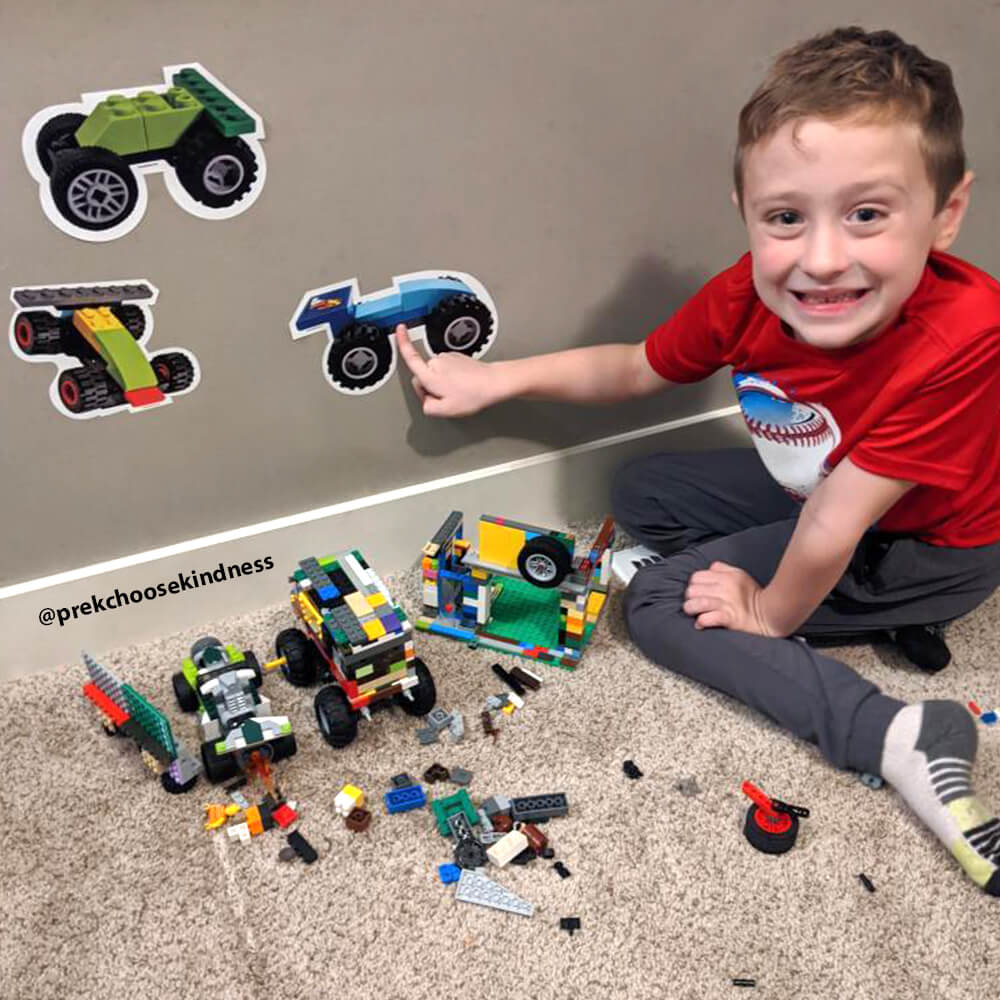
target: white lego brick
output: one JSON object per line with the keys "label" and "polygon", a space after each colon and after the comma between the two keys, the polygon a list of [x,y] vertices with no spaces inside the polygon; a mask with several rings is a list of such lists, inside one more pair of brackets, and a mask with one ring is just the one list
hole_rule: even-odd
{"label": "white lego brick", "polygon": [[501,839],[487,849],[487,856],[492,863],[502,868],[513,858],[519,854],[529,846],[527,838],[520,830],[511,830]]}

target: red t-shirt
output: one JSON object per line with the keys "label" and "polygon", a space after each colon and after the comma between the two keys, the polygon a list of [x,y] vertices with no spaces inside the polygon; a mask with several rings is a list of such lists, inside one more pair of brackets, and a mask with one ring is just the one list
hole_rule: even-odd
{"label": "red t-shirt", "polygon": [[917,484],[878,521],[878,530],[912,535],[937,546],[973,547],[1000,541],[1000,314],[1000,284],[988,274],[951,254],[931,252],[920,282],[893,325],[868,342],[827,351],[795,340],[755,293],[750,253],[712,279],[645,341],[646,355],[653,369],[669,382],[697,382],[728,364],[751,437],[771,475],[791,494],[803,499],[847,454],[858,467],[878,475],[911,481]]}

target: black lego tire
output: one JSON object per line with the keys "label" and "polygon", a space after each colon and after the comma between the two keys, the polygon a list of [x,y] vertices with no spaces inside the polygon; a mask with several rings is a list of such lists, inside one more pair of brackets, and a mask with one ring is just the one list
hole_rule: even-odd
{"label": "black lego tire", "polygon": [[786,853],[794,846],[797,837],[799,826],[799,817],[793,814],[788,814],[791,821],[789,828],[782,833],[770,833],[759,826],[755,818],[760,808],[755,804],[751,804],[747,812],[744,828],[744,834],[753,847],[764,853],[775,855]]}
{"label": "black lego tire", "polygon": [[59,375],[57,386],[59,397],[64,406],[74,414],[80,414],[113,405],[108,385],[108,377],[105,373],[89,367],[80,367],[64,371]]}
{"label": "black lego tire", "polygon": [[186,354],[179,352],[168,352],[156,355],[149,361],[157,378],[158,387],[165,393],[179,393],[190,387],[193,382],[195,372],[193,364]]}
{"label": "black lego tire", "polygon": [[402,693],[395,696],[394,701],[407,714],[413,716],[423,716],[430,712],[436,702],[436,686],[432,676],[421,658],[415,657],[413,662],[418,681],[417,685],[410,689],[414,700],[407,699]]}
{"label": "black lego tire", "polygon": [[181,138],[172,156],[178,181],[187,193],[196,201],[210,208],[226,208],[241,200],[253,185],[258,175],[258,165],[256,157],[245,141],[239,137],[225,138],[210,124],[197,123]]}
{"label": "black lego tire", "polygon": [[277,656],[285,660],[280,669],[283,675],[294,687],[307,687],[316,682],[318,672],[316,660],[318,655],[309,639],[298,628],[288,628],[279,633],[275,641]]}
{"label": "black lego tire", "polygon": [[201,743],[201,755],[206,777],[212,784],[218,784],[235,776],[239,770],[239,766],[235,754],[229,754],[220,757],[216,754],[214,740]]}
{"label": "black lego tire", "polygon": [[344,748],[354,741],[357,734],[357,713],[351,710],[346,696],[337,684],[329,684],[318,691],[314,699],[314,710],[320,731],[327,743],[334,748]]}
{"label": "black lego tire", "polygon": [[39,162],[46,174],[51,174],[55,159],[60,152],[79,148],[75,138],[75,133],[81,124],[86,120],[86,116],[80,113],[64,113],[55,116],[47,121],[37,133],[35,147]]}
{"label": "black lego tire", "polygon": [[547,589],[559,586],[572,569],[572,559],[567,549],[556,539],[546,535],[541,535],[528,541],[519,552],[517,562],[519,572],[526,581],[539,588]]}
{"label": "black lego tire", "polygon": [[346,329],[328,345],[324,366],[335,384],[347,390],[360,390],[378,385],[385,380],[392,371],[394,354],[393,343],[373,324],[360,324]]}
{"label": "black lego tire", "polygon": [[251,650],[243,650],[244,660],[244,665],[252,670],[254,674],[255,684],[258,688],[263,684],[263,674],[257,657]]}
{"label": "black lego tire", "polygon": [[127,330],[136,341],[140,341],[146,330],[146,315],[142,308],[133,304],[118,303],[110,307],[112,313]]}
{"label": "black lego tire", "polygon": [[279,737],[268,744],[271,748],[272,752],[272,761],[277,762],[295,755],[297,751],[297,745],[294,734],[289,734]]}
{"label": "black lego tire", "polygon": [[[111,151],[98,147],[84,147],[63,152],[56,158],[50,178],[51,193],[58,211],[72,225],[92,231],[103,231],[114,227],[127,218],[135,208],[139,196],[134,173],[126,161]],[[114,201],[110,200],[106,189],[104,199],[94,202],[92,214],[81,213],[81,206],[87,202],[86,193],[88,183],[92,186],[100,184],[113,187]]]}
{"label": "black lego tire", "polygon": [[168,769],[160,773],[161,784],[165,791],[171,794],[182,794],[191,790],[197,784],[197,774],[185,783],[177,783],[170,774]]}
{"label": "black lego tire", "polygon": [[431,352],[437,354],[448,352],[460,353],[469,356],[476,356],[488,346],[493,336],[493,317],[488,307],[476,296],[466,293],[460,293],[444,299],[435,307],[427,318],[425,328],[426,341]]}
{"label": "black lego tire", "polygon": [[32,310],[18,313],[15,318],[14,339],[19,349],[29,355],[62,353],[62,333],[59,318],[43,310]]}
{"label": "black lego tire", "polygon": [[172,676],[172,687],[179,706],[183,712],[192,712],[197,710],[200,703],[197,693],[191,686],[183,671],[175,671]]}

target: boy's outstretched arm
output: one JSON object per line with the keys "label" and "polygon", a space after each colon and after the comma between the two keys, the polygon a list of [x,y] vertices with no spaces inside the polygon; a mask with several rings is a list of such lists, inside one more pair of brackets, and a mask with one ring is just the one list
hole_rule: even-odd
{"label": "boy's outstretched arm", "polygon": [[412,375],[412,383],[426,415],[453,417],[470,415],[504,400],[520,397],[580,403],[610,404],[654,393],[675,384],[660,377],[648,363],[644,343],[598,345],[520,359],[487,363],[456,353],[444,353],[425,360],[409,338],[405,324],[396,327],[396,339],[399,353]]}
{"label": "boy's outstretched arm", "polygon": [[845,571],[863,534],[915,484],[869,473],[845,458],[813,492],[802,508],[792,536],[772,580],[763,588],[740,568],[716,562],[709,569],[691,574],[683,610],[696,617],[696,627],[724,627],[771,636],[790,636],[825,599]]}

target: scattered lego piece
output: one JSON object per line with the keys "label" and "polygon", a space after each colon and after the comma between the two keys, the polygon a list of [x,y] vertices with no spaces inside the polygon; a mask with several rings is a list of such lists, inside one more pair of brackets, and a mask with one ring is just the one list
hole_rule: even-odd
{"label": "scattered lego piece", "polygon": [[494,829],[502,833],[506,833],[513,829],[514,822],[508,814],[504,813],[500,813],[493,816],[491,819]]}
{"label": "scattered lego piece", "polygon": [[408,787],[414,785],[415,783],[409,775],[405,773],[401,773],[392,777],[391,781],[394,788],[397,789]]}
{"label": "scattered lego piece", "polygon": [[355,807],[345,818],[345,826],[354,832],[363,832],[368,829],[373,815],[366,809],[359,807]]}
{"label": "scattered lego piece", "polygon": [[470,827],[479,823],[479,817],[466,790],[462,788],[453,795],[434,799],[431,806],[436,819],[438,832],[443,836],[447,837],[451,835],[451,830],[449,826],[450,817],[457,812],[462,814]]}
{"label": "scattered lego piece", "polygon": [[440,730],[448,727],[452,720],[452,714],[440,707],[435,707],[424,717],[429,727]]}
{"label": "scattered lego piece", "polygon": [[514,666],[509,671],[509,675],[515,680],[519,682],[522,686],[535,691],[539,690],[541,686],[541,678],[525,668],[518,666]]}
{"label": "scattered lego piece", "polygon": [[508,703],[509,699],[507,693],[503,693],[501,694],[488,696],[485,703],[488,710],[500,710]]}
{"label": "scattered lego piece", "polygon": [[394,814],[408,811],[424,806],[426,802],[426,795],[421,785],[412,785],[396,788],[391,791],[384,793],[384,800],[388,814]]}
{"label": "scattered lego piece", "polygon": [[510,864],[518,866],[524,866],[536,860],[539,855],[529,846],[510,859]]}
{"label": "scattered lego piece", "polygon": [[455,897],[457,901],[490,907],[525,916],[533,916],[534,906],[475,870],[463,869],[457,885]]}
{"label": "scattered lego piece", "polygon": [[295,849],[291,845],[286,845],[279,850],[278,855],[279,861],[287,863],[295,859],[298,855]]}
{"label": "scattered lego piece", "polygon": [[362,807],[364,803],[364,795],[361,789],[351,785],[345,785],[334,799],[334,807],[337,814],[346,818],[353,809]]}
{"label": "scattered lego piece", "polygon": [[492,863],[502,868],[529,846],[528,838],[520,830],[512,830],[487,850],[487,856]]}
{"label": "scattered lego piece", "polygon": [[775,855],[785,853],[794,846],[799,828],[799,817],[809,817],[808,808],[795,806],[769,797],[749,781],[743,781],[741,790],[752,800],[747,812],[743,833],[753,847],[761,852]]}
{"label": "scattered lego piece", "polygon": [[515,798],[511,800],[511,813],[512,819],[522,821],[544,819],[568,815],[568,803],[566,793],[550,793],[541,795]]}
{"label": "scattered lego piece", "polygon": [[858,877],[861,882],[868,892],[873,893],[877,890],[867,875],[863,873],[859,873]]}
{"label": "scattered lego piece", "polygon": [[983,724],[990,725],[996,724],[998,719],[998,714],[995,710],[991,710],[980,715],[980,720]]}
{"label": "scattered lego piece", "polygon": [[462,714],[458,712],[453,712],[452,720],[448,728],[451,739],[453,743],[460,742],[464,736],[465,729],[464,722],[464,718]]}
{"label": "scattered lego piece", "polygon": [[506,712],[510,710],[509,714],[515,709],[520,709],[524,707],[524,700],[519,695],[512,691],[508,696],[508,704],[501,710]]}
{"label": "scattered lego piece", "polygon": [[567,869],[564,863],[560,861],[557,861],[551,866],[559,875],[561,879],[564,879],[570,877],[572,873]]}
{"label": "scattered lego piece", "polygon": [[439,865],[438,870],[439,877],[441,882],[446,885],[458,881],[461,875],[461,868],[455,864],[447,863]]}
{"label": "scattered lego piece", "polygon": [[423,779],[430,784],[440,781],[449,779],[450,774],[449,770],[439,763],[435,762],[426,769],[423,774]]}
{"label": "scattered lego piece", "polygon": [[227,827],[227,834],[232,839],[238,839],[243,843],[249,843],[251,839],[251,833],[247,822],[234,824]]}
{"label": "scattered lego piece", "polygon": [[493,673],[507,684],[515,694],[523,697],[526,693],[523,685],[498,663],[495,663],[490,666]]}
{"label": "scattered lego piece", "polygon": [[500,731],[495,727],[491,713],[488,709],[482,711],[480,716],[481,720],[482,728],[485,734],[492,737],[495,743]]}
{"label": "scattered lego piece", "polygon": [[487,849],[477,840],[470,836],[458,841],[454,850],[455,863],[462,869],[474,870],[484,867],[488,859]]}
{"label": "scattered lego piece", "polygon": [[982,710],[974,700],[971,700],[968,702],[968,706],[971,712],[978,717],[982,714]]}
{"label": "scattered lego piece", "polygon": [[295,810],[287,803],[284,803],[272,810],[272,816],[274,820],[282,829],[286,829],[297,820],[298,816]]}
{"label": "scattered lego piece", "polygon": [[862,771],[858,776],[862,784],[873,790],[877,790],[884,786],[885,782],[881,776]]}
{"label": "scattered lego piece", "polygon": [[465,786],[469,784],[474,776],[472,772],[463,768],[457,767],[452,767],[449,773],[449,777],[452,782],[459,785]]}
{"label": "scattered lego piece", "polygon": [[478,833],[478,841],[488,847],[498,842],[508,831],[503,831],[496,829],[490,830],[483,830]]}
{"label": "scattered lego piece", "polygon": [[731,982],[733,986],[742,987],[749,987],[751,988],[756,987],[756,980],[749,978],[733,978]]}
{"label": "scattered lego piece", "polygon": [[416,735],[421,745],[430,745],[438,741],[439,730],[432,727],[416,729]]}
{"label": "scattered lego piece", "polygon": [[695,777],[691,777],[682,779],[675,784],[675,789],[683,795],[687,797],[693,797],[700,794],[701,790]]}
{"label": "scattered lego piece", "polygon": [[506,703],[501,710],[501,712],[509,716],[511,716],[515,710],[514,704],[510,702]]}
{"label": "scattered lego piece", "polygon": [[250,808],[250,803],[241,791],[237,790],[229,792],[232,803],[239,809],[245,810]]}
{"label": "scattered lego piece", "polygon": [[627,778],[634,780],[641,778],[643,776],[643,772],[638,767],[633,760],[628,759],[623,762],[623,771]]}
{"label": "scattered lego piece", "polygon": [[574,916],[570,917],[561,917],[559,925],[560,929],[565,930],[572,936],[573,932],[581,928],[581,921],[579,917]]}
{"label": "scattered lego piece", "polygon": [[538,827],[531,823],[520,823],[517,827],[526,838],[532,849],[540,854],[548,847],[548,838]]}
{"label": "scattered lego piece", "polygon": [[318,854],[312,846],[300,832],[296,831],[292,831],[286,835],[287,842],[305,863],[310,864],[317,860]]}
{"label": "scattered lego piece", "polygon": [[264,828],[259,808],[256,806],[252,806],[246,812],[246,820],[251,836],[256,836],[264,833]]}
{"label": "scattered lego piece", "polygon": [[482,803],[482,809],[492,818],[499,814],[509,814],[511,810],[511,800],[504,796],[491,796]]}
{"label": "scattered lego piece", "polygon": [[211,830],[222,826],[226,823],[227,817],[226,806],[218,804],[205,804],[204,809],[206,814],[204,826],[205,831]]}
{"label": "scattered lego piece", "polygon": [[493,824],[487,812],[482,807],[477,811],[480,821],[480,826],[481,832],[489,832],[493,830]]}

